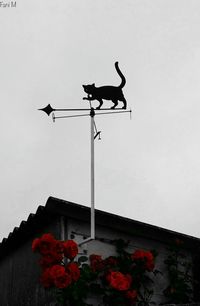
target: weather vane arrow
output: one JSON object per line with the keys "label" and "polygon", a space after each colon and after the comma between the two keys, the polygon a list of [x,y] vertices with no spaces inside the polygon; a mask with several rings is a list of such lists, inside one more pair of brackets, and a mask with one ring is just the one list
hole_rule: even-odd
{"label": "weather vane arrow", "polygon": [[[119,68],[117,61],[115,65],[116,70],[119,75],[121,79],[121,84],[118,86],[108,86],[96,87],[95,84],[89,85],[83,85],[84,90],[87,94],[87,97],[82,98],[85,100],[88,100],[90,104],[90,108],[82,108],[76,109],[68,108],[64,108],[54,109],[49,103],[46,107],[39,109],[47,114],[49,116],[52,112],[52,116],[54,123],[56,119],[77,117],[90,116],[91,120],[91,174],[91,230],[90,237],[82,241],[79,245],[81,245],[85,243],[95,239],[95,188],[94,165],[94,141],[98,135],[100,140],[100,134],[102,132],[97,130],[94,118],[97,115],[117,114],[121,113],[125,113],[129,112],[131,117],[131,109],[126,111],[127,103],[123,94],[122,89],[127,81]],[[68,112],[72,111],[79,112],[84,112],[89,111],[89,113],[68,115],[64,116],[55,116],[54,112],[58,112],[56,111],[62,112],[66,111]],[[109,108],[101,108],[103,104],[103,99],[110,100],[114,103],[113,107]],[[97,100],[99,101],[99,105],[95,110],[92,106],[90,101]],[[122,101],[123,105],[123,108],[117,108],[118,101]],[[101,112],[105,110],[107,112]]]}
{"label": "weather vane arrow", "polygon": [[82,109],[84,108],[78,109],[66,109],[68,108],[64,109],[66,108],[62,109],[57,109],[51,108],[53,107],[49,104],[45,107],[37,110],[45,111],[44,112],[49,116],[52,112],[57,111],[87,111],[91,109]]}
{"label": "weather vane arrow", "polygon": [[56,110],[52,108],[50,104],[49,104],[45,107],[37,110],[39,110],[44,111],[48,116],[54,111]]}

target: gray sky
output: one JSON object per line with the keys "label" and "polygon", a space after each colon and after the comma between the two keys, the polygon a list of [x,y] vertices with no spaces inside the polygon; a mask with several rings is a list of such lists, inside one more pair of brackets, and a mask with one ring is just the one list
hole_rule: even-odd
{"label": "gray sky", "polygon": [[126,77],[127,83],[123,91],[129,106],[133,109],[131,121],[128,114],[103,116],[96,116],[97,128],[102,131],[102,141],[95,141],[96,203],[97,208],[134,219],[200,237],[200,158],[200,86],[200,0],[69,0],[65,1],[41,0],[17,0],[17,8],[0,8],[0,99],[1,103],[0,138],[1,145],[0,156],[0,167],[1,171],[0,184],[1,203],[0,210],[0,238],[6,237],[9,233],[41,205],[45,205],[47,199],[50,195],[85,205],[90,206],[90,118],[59,119],[54,124],[51,119],[37,109],[45,106],[49,103],[56,108],[76,108],[88,106],[87,101],[82,100],[84,93],[81,85],[95,82],[97,86],[120,83],[120,79],[114,67],[114,62],[119,61],[120,68]]}

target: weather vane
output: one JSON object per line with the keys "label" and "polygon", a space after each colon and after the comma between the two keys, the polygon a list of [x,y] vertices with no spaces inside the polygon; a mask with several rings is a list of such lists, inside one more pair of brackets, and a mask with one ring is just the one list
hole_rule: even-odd
{"label": "weather vane", "polygon": [[[90,237],[82,241],[79,245],[81,245],[85,243],[95,239],[95,187],[94,164],[94,141],[98,135],[101,140],[100,135],[101,131],[98,131],[95,123],[94,116],[99,115],[116,114],[129,112],[131,116],[131,109],[126,111],[127,105],[126,99],[124,97],[122,90],[126,83],[126,80],[120,69],[119,70],[118,62],[115,62],[115,68],[121,79],[121,84],[118,86],[106,86],[96,87],[95,84],[89,85],[83,85],[84,90],[88,95],[82,99],[89,101],[89,108],[78,108],[80,109],[69,108],[59,109],[61,108],[54,109],[49,103],[46,107],[39,109],[45,112],[49,116],[52,112],[52,118],[55,123],[56,119],[77,117],[90,116],[91,118],[91,230]],[[112,101],[114,105],[110,108],[101,108],[104,102],[103,100],[108,100]],[[54,112],[59,112],[71,112],[78,112],[78,113],[72,115],[60,116],[55,116]],[[91,105],[93,100],[97,100],[99,102],[99,106],[95,108]],[[117,108],[119,100],[123,103],[123,108]],[[88,112],[81,115],[80,112]]]}

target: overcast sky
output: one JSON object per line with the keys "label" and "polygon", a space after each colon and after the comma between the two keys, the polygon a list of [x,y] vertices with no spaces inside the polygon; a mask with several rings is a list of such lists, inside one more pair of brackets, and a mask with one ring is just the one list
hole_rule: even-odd
{"label": "overcast sky", "polygon": [[[87,206],[90,205],[90,117],[63,119],[58,119],[54,124],[49,116],[36,110],[50,104],[56,108],[80,108],[88,106],[88,102],[83,100],[84,94],[82,84],[111,85],[119,85],[120,79],[113,64],[117,60],[122,71],[128,81],[123,90],[128,103],[128,108],[132,108],[132,121],[128,114],[96,116],[97,129],[102,131],[102,141],[95,140],[95,161],[96,207],[109,212],[195,236],[200,237],[200,58],[200,0],[68,0],[64,1],[42,0],[16,0],[17,8],[0,7],[0,100],[1,106],[0,129],[0,167],[1,171],[0,182],[0,239],[7,236],[22,220],[26,220],[30,213],[34,213],[39,205],[45,205],[49,195]],[[112,103],[106,102],[105,106],[110,107]],[[93,106],[99,105],[94,101]]]}

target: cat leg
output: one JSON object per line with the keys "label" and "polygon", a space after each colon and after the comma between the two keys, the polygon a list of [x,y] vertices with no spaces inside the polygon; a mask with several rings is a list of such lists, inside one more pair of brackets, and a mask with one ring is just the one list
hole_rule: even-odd
{"label": "cat leg", "polygon": [[111,109],[115,109],[115,108],[118,104],[118,100],[113,100],[111,101],[115,104],[111,107]]}
{"label": "cat leg", "polygon": [[98,99],[99,103],[100,103],[98,107],[95,109],[100,109],[103,104],[103,100],[102,99]]}
{"label": "cat leg", "polygon": [[122,101],[124,104],[122,108],[122,109],[126,109],[127,107],[127,103],[125,98],[123,96],[123,100]]}

